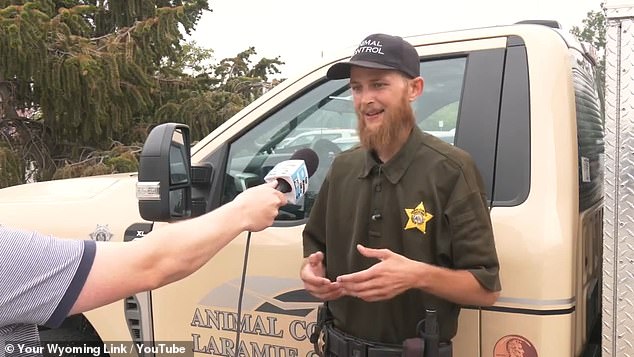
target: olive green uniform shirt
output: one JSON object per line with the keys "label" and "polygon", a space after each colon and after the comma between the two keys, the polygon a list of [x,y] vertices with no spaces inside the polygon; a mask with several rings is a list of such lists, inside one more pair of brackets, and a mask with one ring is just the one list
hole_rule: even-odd
{"label": "olive green uniform shirt", "polygon": [[[402,148],[389,162],[381,164],[372,153],[360,148],[344,152],[335,159],[313,207],[303,234],[304,256],[320,251],[324,252],[327,278],[334,282],[338,276],[364,270],[376,264],[379,260],[364,257],[356,249],[357,243],[372,248],[385,248],[410,259],[453,269],[467,269],[487,290],[500,291],[499,265],[495,247],[490,218],[481,178],[470,156],[465,152],[415,128]],[[418,289],[411,289],[391,299],[377,302],[366,302],[357,298],[346,296],[328,303],[336,328],[353,336],[375,342],[400,345],[406,338],[417,336],[416,327],[419,321],[424,318],[426,308],[437,308],[441,341],[448,341],[456,335],[459,306],[425,293]]]}

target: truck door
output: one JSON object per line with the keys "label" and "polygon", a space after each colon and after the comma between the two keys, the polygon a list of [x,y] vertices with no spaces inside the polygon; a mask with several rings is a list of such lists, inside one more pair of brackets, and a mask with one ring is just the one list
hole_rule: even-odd
{"label": "truck door", "polygon": [[[188,278],[152,292],[154,335],[156,341],[174,340],[187,341],[195,352],[202,354],[233,355],[235,350],[238,299],[242,270],[246,260],[246,277],[242,302],[240,352],[250,356],[310,356],[313,350],[308,338],[314,326],[318,302],[304,291],[298,274],[302,259],[301,232],[333,158],[340,152],[349,148],[351,137],[343,141],[331,140],[325,135],[314,135],[309,143],[301,140],[297,146],[289,145],[295,137],[307,132],[318,134],[322,130],[345,132],[356,128],[356,117],[347,80],[329,81],[324,79],[327,67],[323,67],[248,107],[213,133],[213,137],[194,148],[193,162],[209,164],[213,167],[213,180],[207,192],[197,192],[205,196],[209,210],[229,201],[246,188],[262,183],[264,175],[278,162],[288,159],[294,151],[307,146],[319,155],[319,166],[310,181],[308,192],[300,202],[283,207],[276,222],[271,228],[252,234],[248,252],[246,234],[232,242],[204,267]],[[413,104],[418,124],[422,129],[471,152],[484,177],[489,197],[493,191],[495,148],[501,93],[502,73],[506,50],[506,37],[420,47],[422,76],[426,79],[424,94]],[[456,355],[471,355],[480,349],[480,310],[470,307],[462,313]]]}

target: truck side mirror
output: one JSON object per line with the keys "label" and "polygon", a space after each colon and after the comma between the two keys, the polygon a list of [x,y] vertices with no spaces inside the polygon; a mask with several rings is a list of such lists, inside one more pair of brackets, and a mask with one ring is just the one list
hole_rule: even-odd
{"label": "truck side mirror", "polygon": [[192,190],[189,127],[183,124],[171,123],[166,123],[157,126],[152,130],[146,140],[140,157],[138,179],[136,193],[139,204],[139,210],[142,218],[149,221],[171,221],[191,217],[191,194]]}

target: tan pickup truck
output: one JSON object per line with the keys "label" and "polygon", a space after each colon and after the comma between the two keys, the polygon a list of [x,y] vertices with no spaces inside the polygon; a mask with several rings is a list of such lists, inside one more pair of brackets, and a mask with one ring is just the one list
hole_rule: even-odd
{"label": "tan pickup truck", "polygon": [[[587,49],[552,23],[542,22],[447,32],[408,38],[418,51],[426,91],[413,105],[419,127],[471,153],[484,178],[501,266],[502,293],[496,305],[486,308],[465,305],[460,315],[459,331],[454,341],[454,356],[510,357],[511,349],[522,350],[522,356],[589,356],[596,352],[600,325],[603,192],[603,115],[594,74],[595,61]],[[347,80],[326,80],[326,70],[333,62],[346,59],[348,52],[298,77],[287,79],[190,148],[185,127],[165,124],[143,150],[147,155],[154,147],[156,156],[138,173],[67,180],[24,185],[0,190],[0,223],[67,237],[116,241],[141,239],[145,233],[167,221],[207,212],[230,200],[247,187],[260,183],[270,168],[302,147],[311,147],[321,160],[302,201],[284,206],[274,226],[252,236],[243,296],[239,296],[247,237],[238,237],[197,273],[181,281],[69,319],[62,329],[45,331],[51,336],[95,337],[105,341],[184,341],[197,356],[233,356],[236,350],[237,304],[242,301],[240,352],[247,356],[311,356],[314,350],[308,338],[314,326],[318,302],[305,291],[298,274],[302,259],[301,234],[332,158],[355,143],[315,135],[316,140],[293,145],[289,139],[306,132],[345,133],[357,127]],[[135,196],[137,181],[141,183],[141,204]]]}

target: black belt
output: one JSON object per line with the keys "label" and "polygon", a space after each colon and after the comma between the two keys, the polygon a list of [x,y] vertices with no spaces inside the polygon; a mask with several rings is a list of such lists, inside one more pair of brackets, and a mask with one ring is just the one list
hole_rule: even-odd
{"label": "black belt", "polygon": [[[379,344],[362,340],[345,334],[331,326],[325,324],[324,329],[326,336],[326,351],[339,357],[402,357],[403,353],[402,347],[395,345]],[[439,357],[452,357],[452,346],[451,342],[439,342]]]}
{"label": "black belt", "polygon": [[328,326],[330,327],[326,327],[326,351],[340,357],[348,356],[353,357],[402,357],[402,349],[397,346],[392,346],[376,344],[364,341],[360,339],[354,338],[334,329],[335,328]]}

